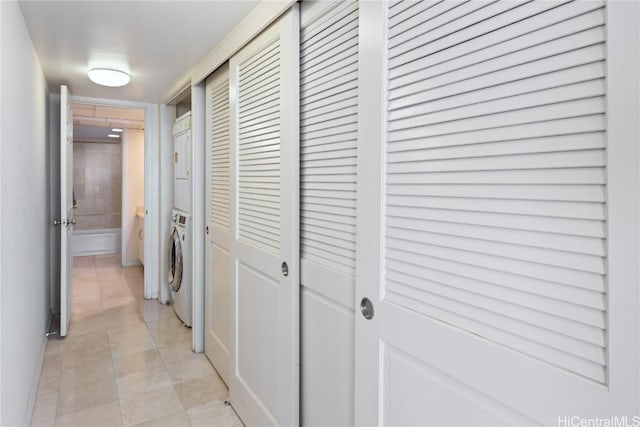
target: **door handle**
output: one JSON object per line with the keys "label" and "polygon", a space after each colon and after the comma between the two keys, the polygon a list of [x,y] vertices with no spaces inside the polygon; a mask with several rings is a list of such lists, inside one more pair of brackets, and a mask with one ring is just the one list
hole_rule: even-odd
{"label": "door handle", "polygon": [[56,226],[63,225],[63,221],[56,219],[53,220],[53,225]]}
{"label": "door handle", "polygon": [[66,226],[68,227],[72,225],[75,225],[76,224],[76,220],[75,219],[71,219],[66,222]]}
{"label": "door handle", "polygon": [[363,316],[368,320],[372,319],[374,315],[374,310],[373,303],[366,297],[361,300],[360,309]]}
{"label": "door handle", "polygon": [[142,230],[139,230],[138,236],[140,241],[141,239],[142,241]]}
{"label": "door handle", "polygon": [[209,232],[209,227],[207,226],[206,225],[205,230],[205,231],[208,236]]}

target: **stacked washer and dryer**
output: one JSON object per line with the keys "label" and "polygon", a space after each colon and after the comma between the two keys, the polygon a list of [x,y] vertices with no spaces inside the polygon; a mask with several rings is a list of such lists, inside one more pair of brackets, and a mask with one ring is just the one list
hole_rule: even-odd
{"label": "stacked washer and dryer", "polygon": [[169,248],[169,285],[172,297],[171,302],[177,315],[185,325],[190,327],[192,323],[192,292],[190,243],[191,235],[190,213],[191,195],[191,112],[178,117],[173,128],[174,152],[173,164],[174,168],[174,208],[172,212]]}

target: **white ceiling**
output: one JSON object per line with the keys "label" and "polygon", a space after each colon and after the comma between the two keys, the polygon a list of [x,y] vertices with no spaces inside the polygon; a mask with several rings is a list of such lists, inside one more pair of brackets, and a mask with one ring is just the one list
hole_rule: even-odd
{"label": "white ceiling", "polygon": [[[155,1],[41,1],[21,0],[20,6],[51,91],[55,93],[59,84],[67,84],[74,95],[113,99],[161,103],[173,87],[222,40],[225,35],[259,2],[254,0]],[[105,88],[92,83],[86,75],[90,67],[123,69],[131,74],[131,82],[126,86],[119,88]]]}

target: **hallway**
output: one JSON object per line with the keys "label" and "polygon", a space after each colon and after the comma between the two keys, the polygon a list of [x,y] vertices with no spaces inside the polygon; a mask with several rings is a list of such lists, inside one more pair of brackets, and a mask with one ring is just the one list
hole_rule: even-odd
{"label": "hallway", "polygon": [[230,407],[224,405],[228,390],[204,355],[191,352],[191,330],[184,327],[168,305],[161,305],[156,300],[143,300],[143,271],[141,267],[121,268],[119,255],[74,258],[73,316],[69,334],[65,339],[51,338],[48,343],[32,420],[34,426],[214,426],[242,426],[241,422]]}

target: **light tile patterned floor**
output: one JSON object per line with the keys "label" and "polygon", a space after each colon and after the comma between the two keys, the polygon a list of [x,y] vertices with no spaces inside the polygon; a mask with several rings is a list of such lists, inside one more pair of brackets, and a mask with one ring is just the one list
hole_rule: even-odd
{"label": "light tile patterned floor", "polygon": [[230,407],[224,405],[228,390],[204,355],[191,353],[191,330],[183,326],[170,306],[143,299],[143,271],[141,267],[121,268],[118,255],[74,258],[73,315],[68,336],[63,339],[52,338],[48,344],[32,421],[33,426],[209,426],[234,427],[243,425]]}

